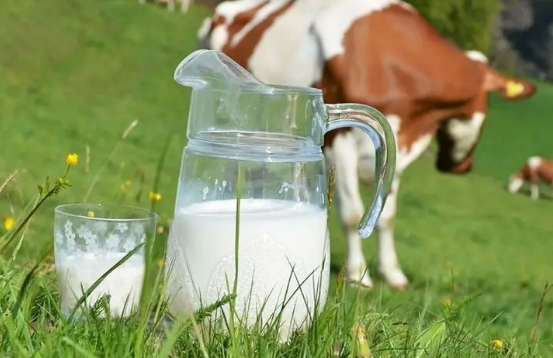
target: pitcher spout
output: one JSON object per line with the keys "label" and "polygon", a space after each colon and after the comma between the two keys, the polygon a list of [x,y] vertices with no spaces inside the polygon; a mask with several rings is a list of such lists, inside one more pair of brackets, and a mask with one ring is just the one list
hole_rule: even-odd
{"label": "pitcher spout", "polygon": [[253,91],[261,93],[271,93],[273,88],[259,80],[225,54],[215,50],[205,50],[201,49],[193,52],[181,61],[174,72],[174,80],[181,85],[197,89],[205,89],[229,91]]}

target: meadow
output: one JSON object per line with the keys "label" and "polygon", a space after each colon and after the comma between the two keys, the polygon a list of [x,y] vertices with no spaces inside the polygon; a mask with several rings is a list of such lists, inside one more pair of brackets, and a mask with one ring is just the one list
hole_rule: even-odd
{"label": "meadow", "polygon": [[[221,357],[326,357],[336,342],[346,342],[340,357],[348,356],[350,329],[355,322],[364,324],[373,357],[474,357],[495,356],[524,357],[553,357],[552,299],[543,289],[553,277],[551,199],[547,191],[537,203],[529,199],[527,191],[513,196],[504,189],[508,177],[531,155],[549,156],[553,122],[550,117],[553,87],[540,83],[536,97],[521,103],[507,103],[492,95],[488,119],[477,151],[474,172],[462,177],[439,174],[434,168],[431,151],[408,169],[401,184],[396,230],[398,254],[412,285],[404,292],[395,292],[376,279],[376,288],[364,293],[343,286],[338,275],[345,258],[345,242],[333,211],[331,217],[332,272],[331,296],[317,328],[281,347],[268,335],[243,332],[232,338],[218,333],[204,342],[195,335],[194,326],[184,323],[164,335],[156,333],[162,324],[139,331],[136,327],[144,324],[142,314],[127,320],[103,321],[92,315],[83,321],[65,320],[57,310],[57,288],[52,264],[54,206],[71,202],[116,202],[151,207],[148,192],[157,191],[163,196],[154,206],[164,230],[156,237],[162,244],[172,215],[182,152],[186,142],[186,124],[190,91],[174,82],[171,76],[178,62],[195,49],[196,31],[208,11],[194,7],[185,15],[128,0],[88,1],[82,0],[38,2],[27,0],[3,0],[0,6],[0,184],[17,169],[16,177],[0,190],[0,219],[15,218],[15,229],[38,198],[37,184],[43,184],[47,175],[54,179],[64,173],[66,153],[78,153],[80,159],[67,176],[72,185],[45,201],[0,260],[0,356],[20,357],[79,356],[93,357],[156,356]],[[374,235],[363,243],[372,271],[376,273],[376,244]],[[494,348],[491,340],[501,340],[503,348]],[[157,167],[166,148],[163,167]],[[39,269],[27,275],[40,260]],[[364,194],[368,199],[371,190],[365,187]]]}

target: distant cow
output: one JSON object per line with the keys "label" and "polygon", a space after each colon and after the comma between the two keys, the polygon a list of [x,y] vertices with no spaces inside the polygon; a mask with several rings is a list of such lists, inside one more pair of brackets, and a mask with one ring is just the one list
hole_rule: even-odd
{"label": "distant cow", "polygon": [[539,197],[539,183],[546,183],[549,185],[553,185],[553,161],[542,157],[533,156],[528,158],[524,165],[514,174],[509,179],[509,184],[508,188],[509,192],[514,193],[518,192],[525,182],[530,183],[531,193],[531,198],[536,201]]}
{"label": "distant cow", "polygon": [[[396,288],[403,288],[409,283],[398,262],[393,235],[397,196],[402,172],[425,151],[433,137],[437,135],[438,149],[436,167],[441,172],[463,174],[472,171],[473,155],[486,117],[488,92],[498,91],[503,99],[512,100],[530,97],[536,90],[535,86],[522,80],[506,78],[488,67],[486,56],[476,51],[464,52],[445,39],[410,5],[398,0],[239,0],[223,2],[217,6],[212,17],[206,19],[198,32],[199,46],[224,52],[263,81],[273,84],[322,88],[326,103],[361,103],[373,106],[385,114],[396,135],[398,155],[397,167],[392,189],[378,223],[379,233],[379,270],[386,282]],[[359,177],[363,183],[372,183],[374,172],[374,147],[365,133],[358,129],[341,129],[327,133],[323,149],[327,160],[336,165],[336,205],[347,240],[346,279],[366,287],[372,287],[357,229],[364,207],[359,191]]]}
{"label": "distant cow", "polygon": [[[180,4],[180,9],[182,13],[186,13],[188,10],[193,0],[154,0],[154,2],[158,3],[167,4],[167,7],[169,11],[173,12],[175,9],[177,3]],[[146,3],[149,0],[138,0],[139,3],[142,4]]]}

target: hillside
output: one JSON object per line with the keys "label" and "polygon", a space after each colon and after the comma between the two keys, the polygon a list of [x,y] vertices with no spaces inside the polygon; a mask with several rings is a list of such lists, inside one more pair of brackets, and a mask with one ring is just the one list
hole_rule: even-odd
{"label": "hillside", "polygon": [[[171,212],[180,159],[185,138],[189,91],[172,80],[174,67],[195,47],[195,31],[206,14],[205,10],[192,10],[186,17],[172,14],[160,7],[116,0],[100,4],[84,1],[56,1],[42,5],[27,1],[7,0],[0,3],[0,20],[3,30],[0,36],[0,109],[0,154],[0,178],[17,168],[28,171],[18,177],[18,186],[12,186],[7,196],[3,196],[0,216],[6,215],[10,201],[17,210],[22,207],[20,195],[26,202],[35,195],[34,189],[46,175],[56,176],[63,169],[65,153],[78,152],[84,165],[86,146],[90,146],[90,173],[85,174],[85,165],[77,167],[71,175],[74,186],[67,196],[54,198],[43,210],[44,217],[51,217],[53,206],[60,202],[82,200],[95,175],[114,147],[119,137],[135,118],[140,122],[115,154],[88,200],[112,200],[126,180],[133,181],[132,190],[137,191],[139,182],[135,172],[143,170],[147,184],[151,186],[164,138],[170,131],[176,134],[168,158],[169,165],[162,177],[163,210]],[[39,222],[36,228],[50,230]]]}
{"label": "hillside", "polygon": [[[162,8],[126,0],[114,0],[98,2],[82,0],[35,2],[28,0],[2,0],[0,4],[0,123],[0,181],[17,168],[26,170],[0,199],[0,217],[10,215],[12,207],[17,217],[26,202],[34,198],[37,184],[48,174],[55,177],[64,170],[64,157],[67,152],[79,152],[82,162],[69,174],[73,187],[48,202],[40,211],[27,232],[22,259],[32,259],[52,245],[53,206],[61,203],[81,201],[99,169],[116,145],[119,137],[135,118],[140,122],[114,154],[87,201],[111,202],[122,192],[121,185],[130,180],[128,203],[136,203],[131,198],[138,193],[140,180],[136,173],[145,174],[140,205],[148,205],[147,194],[153,184],[156,167],[166,136],[174,133],[162,174],[160,190],[164,198],[156,209],[164,219],[172,215],[182,150],[186,142],[186,122],[189,92],[171,79],[174,68],[194,48],[196,31],[207,11],[194,7],[187,15],[171,14]],[[540,84],[538,96],[526,102],[504,103],[494,96],[484,134],[477,153],[476,170],[468,176],[456,177],[437,174],[430,159],[424,157],[407,171],[401,186],[396,234],[400,259],[413,284],[412,289],[404,293],[395,293],[386,288],[376,291],[370,304],[399,312],[413,319],[426,304],[434,312],[439,312],[442,298],[459,299],[476,290],[483,294],[471,303],[470,320],[486,323],[501,314],[486,335],[508,337],[521,334],[524,341],[533,323],[534,311],[544,281],[553,277],[549,256],[553,249],[552,200],[533,202],[524,194],[510,195],[503,190],[506,179],[530,155],[553,156],[550,138],[553,128],[550,112],[553,87]],[[344,262],[345,244],[334,216],[332,226],[334,271]],[[377,252],[373,237],[365,242],[367,256]],[[551,329],[543,322],[543,339],[552,339]],[[87,174],[86,153],[87,144],[91,149]],[[375,259],[370,257],[374,274]]]}

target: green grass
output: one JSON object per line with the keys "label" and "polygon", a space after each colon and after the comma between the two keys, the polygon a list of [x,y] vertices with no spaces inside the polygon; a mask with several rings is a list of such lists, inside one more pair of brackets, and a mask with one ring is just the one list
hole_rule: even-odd
{"label": "green grass", "polygon": [[[86,1],[82,0],[37,2],[26,0],[2,0],[0,10],[0,182],[17,168],[21,172],[0,196],[0,216],[22,218],[24,208],[38,196],[36,185],[43,182],[45,174],[55,178],[65,170],[64,157],[68,152],[79,152],[81,161],[68,175],[73,186],[46,201],[30,222],[14,267],[1,260],[0,287],[0,352],[6,356],[84,356],[121,357],[135,353],[140,315],[127,320],[103,321],[88,316],[84,322],[63,320],[58,311],[55,275],[44,263],[25,289],[20,291],[27,273],[38,260],[52,248],[53,207],[58,204],[81,201],[126,128],[136,119],[138,124],[116,149],[88,199],[93,202],[123,202],[148,206],[148,192],[153,188],[158,161],[169,133],[174,133],[158,182],[163,199],[155,205],[164,226],[172,214],[182,151],[186,141],[186,122],[190,91],[173,82],[172,73],[178,62],[194,49],[196,29],[207,12],[194,7],[187,16],[128,0]],[[489,340],[499,338],[511,347],[510,357],[553,356],[552,297],[544,297],[542,318],[537,327],[537,344],[528,344],[544,284],[553,278],[551,200],[531,201],[526,194],[510,195],[503,189],[507,178],[530,155],[550,155],[550,138],[553,128],[550,112],[553,87],[541,84],[537,96],[523,103],[505,103],[493,96],[484,134],[477,151],[476,168],[469,176],[455,177],[437,173],[430,158],[423,158],[409,168],[402,181],[396,223],[396,239],[401,262],[412,283],[406,292],[396,292],[380,284],[355,299],[355,291],[348,288],[332,294],[318,327],[285,346],[278,346],[271,335],[238,333],[237,343],[246,356],[273,357],[315,356],[323,349],[327,352],[337,342],[348,342],[351,325],[355,322],[365,323],[371,348],[376,357],[416,357],[416,337],[426,328],[436,328],[435,320],[447,316],[446,337],[440,350],[442,357],[477,357],[502,355],[489,351]],[[334,214],[331,223],[333,273],[331,291],[336,287],[338,270],[345,260],[345,244]],[[172,351],[173,356],[204,356],[190,325],[183,327]],[[226,336],[217,332],[204,342],[210,357],[228,356],[231,345]],[[147,330],[143,350],[152,355],[171,347],[158,335]],[[375,277],[375,236],[363,243]],[[446,298],[458,306],[451,312],[442,304]],[[36,322],[32,335],[25,323]],[[22,291],[20,310],[14,311]],[[129,180],[133,183],[123,190],[121,186]]]}

